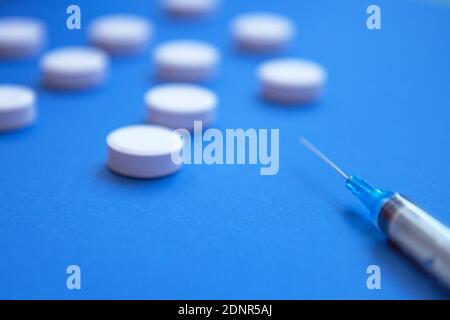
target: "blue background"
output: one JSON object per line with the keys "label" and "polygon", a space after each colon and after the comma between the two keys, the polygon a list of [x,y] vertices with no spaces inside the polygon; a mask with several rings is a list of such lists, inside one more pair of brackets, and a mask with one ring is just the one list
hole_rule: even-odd
{"label": "blue background", "polygon": [[[103,89],[82,93],[57,93],[45,90],[39,84],[38,59],[0,63],[0,81],[30,85],[38,91],[40,119],[32,128],[0,135],[0,298],[21,298],[278,299],[326,298],[403,299],[449,298],[447,294],[416,266],[390,246],[379,232],[358,215],[364,210],[344,187],[342,180],[298,144],[298,135],[306,135],[347,171],[361,175],[373,183],[409,196],[446,224],[450,226],[450,157],[449,138],[450,102],[450,6],[441,1],[374,1],[382,8],[382,31],[369,31],[366,27],[366,8],[372,1],[229,0],[213,18],[200,21],[174,21],[165,16],[154,1],[10,1],[0,4],[0,15],[30,15],[42,17],[49,26],[49,48],[87,42],[85,31],[88,22],[100,14],[122,12],[139,13],[154,20],[156,33],[151,49],[140,57],[112,60],[110,80]],[[116,128],[145,121],[144,92],[154,84],[150,54],[156,43],[181,37],[205,40],[220,46],[223,56],[220,75],[210,86],[221,96],[217,128],[280,128],[280,172],[274,176],[260,176],[258,166],[187,166],[176,175],[153,181],[140,181],[116,176],[105,167],[106,151],[105,136]],[[243,55],[234,50],[229,34],[229,20],[238,13],[264,9],[286,14],[296,21],[299,32],[296,40],[282,55],[308,58],[324,64],[329,74],[326,93],[321,103],[301,108],[284,107],[266,103],[259,98],[255,69],[266,58]],[[65,26],[66,8],[74,2],[82,9],[82,30],[68,31]],[[82,288],[79,292],[66,289],[66,267],[71,264],[80,265],[82,273]],[[382,290],[368,290],[366,268],[372,264],[380,265],[382,273]]]}

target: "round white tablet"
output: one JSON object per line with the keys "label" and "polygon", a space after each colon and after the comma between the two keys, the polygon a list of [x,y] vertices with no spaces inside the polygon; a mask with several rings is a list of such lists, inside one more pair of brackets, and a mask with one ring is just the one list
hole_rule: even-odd
{"label": "round white tablet", "polygon": [[307,60],[299,59],[279,59],[267,62],[258,68],[258,75],[262,85],[262,93],[264,97],[270,100],[287,103],[295,103],[310,102],[319,98],[323,90],[327,76],[325,69],[318,64]]}
{"label": "round white tablet", "polygon": [[126,55],[141,52],[148,44],[152,35],[153,28],[151,23],[146,19],[140,16],[120,14],[110,15],[100,17],[94,20],[89,26],[88,30],[90,42],[94,45],[114,55]]}
{"label": "round white tablet", "polygon": [[165,11],[171,15],[178,16],[188,16],[188,17],[205,15],[213,11],[217,6],[218,0],[162,0],[162,5]]}
{"label": "round white tablet", "polygon": [[46,27],[42,21],[34,18],[24,17],[7,17],[3,18],[0,18],[0,58],[26,58],[34,55],[39,52],[44,45],[46,38]]}
{"label": "round white tablet", "polygon": [[194,121],[202,121],[203,126],[208,126],[213,122],[218,99],[216,95],[211,91],[199,86],[184,84],[168,84],[159,86],[149,90],[145,96],[145,100],[148,110],[150,122],[174,128],[183,128],[191,130],[194,128]]}
{"label": "round white tablet", "polygon": [[177,171],[181,168],[181,164],[172,160],[172,153],[179,154],[183,147],[183,140],[177,133],[172,130],[163,127],[152,125],[135,125],[118,129],[109,134],[107,138],[108,154],[107,165],[112,171],[125,176],[137,178],[153,178],[165,176],[173,173]]}
{"label": "round white tablet", "polygon": [[268,13],[248,13],[240,16],[234,19],[231,26],[233,36],[239,48],[246,51],[257,52],[269,52],[276,51],[284,47],[295,35],[295,25],[290,19],[281,15]]}
{"label": "round white tablet", "polygon": [[98,49],[86,47],[63,47],[65,48],[56,49],[45,54],[40,63],[41,70],[44,84],[49,87],[54,89],[71,90],[86,89],[95,87],[104,83],[108,72],[108,59],[105,53]]}
{"label": "round white tablet", "polygon": [[154,59],[157,75],[160,79],[168,81],[186,81],[191,82],[204,81],[210,79],[216,71],[218,63],[220,59],[220,55],[217,49],[213,46],[203,42],[191,40],[177,40],[161,44],[155,51],[154,55]]}
{"label": "round white tablet", "polygon": [[5,131],[12,130],[28,126],[29,125],[34,122],[36,114],[36,97],[33,90],[23,86],[4,84],[0,86],[0,131]]}

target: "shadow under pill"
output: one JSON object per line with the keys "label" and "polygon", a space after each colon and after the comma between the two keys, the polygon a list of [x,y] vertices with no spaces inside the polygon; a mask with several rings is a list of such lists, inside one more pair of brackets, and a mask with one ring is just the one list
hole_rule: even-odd
{"label": "shadow under pill", "polygon": [[233,59],[245,60],[246,63],[252,62],[255,63],[262,64],[270,60],[288,59],[292,55],[290,55],[287,47],[271,50],[262,50],[260,51],[256,50],[252,50],[241,47],[232,43],[226,48],[231,55]]}
{"label": "shadow under pill", "polygon": [[17,140],[15,139],[23,140],[25,136],[29,136],[35,129],[35,124],[32,124],[25,127],[21,127],[12,129],[4,130],[0,130],[0,142],[5,141],[5,142],[9,140]]}
{"label": "shadow under pill", "polygon": [[44,84],[40,83],[38,88],[37,91],[48,96],[54,96],[67,98],[70,97],[75,97],[88,96],[96,94],[100,92],[102,92],[106,89],[106,85],[90,88],[71,90],[53,88],[46,87]]}
{"label": "shadow under pill", "polygon": [[114,184],[119,185],[125,187],[148,186],[159,186],[171,185],[175,180],[179,172],[176,172],[170,175],[166,176],[148,179],[127,177],[118,174],[109,169],[106,165],[102,165],[98,169],[96,175],[97,179],[110,184]]}
{"label": "shadow under pill", "polygon": [[279,110],[279,112],[292,112],[305,113],[312,112],[318,108],[321,104],[321,100],[304,103],[284,103],[274,102],[266,100],[263,96],[259,94],[256,98],[258,103],[265,108],[275,110]]}

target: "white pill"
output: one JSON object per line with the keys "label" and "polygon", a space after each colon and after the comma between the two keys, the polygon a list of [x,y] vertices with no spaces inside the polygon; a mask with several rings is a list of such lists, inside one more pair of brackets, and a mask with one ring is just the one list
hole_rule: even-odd
{"label": "white pill", "polygon": [[165,176],[173,173],[177,171],[181,168],[181,164],[172,160],[172,154],[179,154],[183,147],[183,141],[180,135],[170,129],[153,125],[135,125],[118,129],[109,134],[107,138],[108,154],[107,165],[112,171],[125,176],[137,178],[153,178]]}
{"label": "white pill", "polygon": [[38,53],[42,48],[46,40],[46,28],[44,23],[40,20],[28,17],[5,17],[0,19],[0,58],[25,58],[30,57]]}
{"label": "white pill", "polygon": [[92,88],[103,84],[106,79],[108,71],[108,58],[104,52],[98,49],[86,47],[63,47],[65,48],[56,49],[45,54],[40,63],[41,70],[44,84],[49,87],[54,89],[69,90],[75,90]]}
{"label": "white pill", "polygon": [[161,44],[155,51],[154,56],[154,61],[157,75],[160,79],[168,81],[195,82],[204,81],[209,79],[215,74],[220,57],[218,50],[213,46],[203,42],[191,40],[177,40]]}
{"label": "white pill", "polygon": [[218,1],[216,0],[162,0],[162,5],[165,11],[171,15],[176,16],[189,16],[187,17],[200,16],[205,15],[211,12],[217,7]]}
{"label": "white pill", "polygon": [[140,16],[120,14],[110,15],[100,17],[94,20],[89,26],[88,30],[90,42],[94,45],[114,55],[126,55],[140,52],[146,48],[152,35],[153,29],[152,24],[146,19]]}
{"label": "white pill", "polygon": [[240,16],[234,19],[231,26],[232,33],[238,47],[243,50],[253,52],[271,52],[279,50],[285,46],[295,36],[295,25],[288,18],[281,15],[268,13],[248,13]]}
{"label": "white pill", "polygon": [[184,84],[168,84],[159,86],[149,90],[145,96],[145,102],[147,106],[150,122],[174,128],[183,128],[191,130],[194,128],[194,121],[201,121],[203,126],[207,126],[211,125],[215,117],[215,111],[218,99],[216,95],[211,91],[199,86]]}
{"label": "white pill", "polygon": [[262,92],[263,96],[270,100],[287,103],[304,103],[313,101],[319,98],[323,90],[327,76],[325,69],[318,64],[307,60],[299,59],[278,59],[264,63],[258,70],[258,75],[261,82]]}
{"label": "white pill", "polygon": [[28,126],[34,122],[36,115],[36,97],[34,91],[26,87],[17,85],[4,84],[0,86],[0,131],[5,131],[12,130]]}

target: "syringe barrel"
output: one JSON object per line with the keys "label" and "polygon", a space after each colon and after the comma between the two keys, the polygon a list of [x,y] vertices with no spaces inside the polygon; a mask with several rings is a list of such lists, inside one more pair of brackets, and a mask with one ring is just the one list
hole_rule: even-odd
{"label": "syringe barrel", "polygon": [[450,230],[445,226],[418,207],[398,194],[394,194],[389,200],[387,200],[381,209],[378,222],[381,230],[404,252],[411,257],[449,289],[450,289]]}

